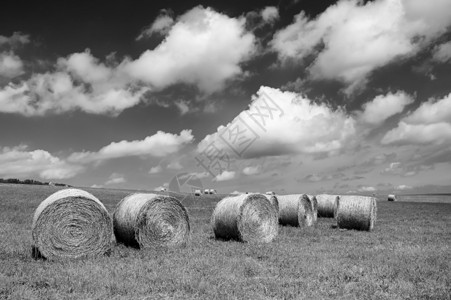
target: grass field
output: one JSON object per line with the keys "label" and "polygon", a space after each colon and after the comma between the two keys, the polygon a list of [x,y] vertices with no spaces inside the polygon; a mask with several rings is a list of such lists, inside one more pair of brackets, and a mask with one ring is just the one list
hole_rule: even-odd
{"label": "grass field", "polygon": [[[185,248],[162,251],[148,250],[142,251],[118,245],[114,246],[111,256],[84,260],[60,262],[51,262],[31,259],[31,223],[33,212],[40,202],[57,189],[48,186],[0,185],[0,299],[391,299],[451,299],[451,204],[378,201],[378,218],[374,232],[347,231],[336,229],[331,219],[321,219],[315,228],[302,229],[291,227],[281,227],[275,242],[268,244],[248,244],[230,241],[218,241],[213,238],[209,222],[215,204],[220,196],[189,197],[183,200],[189,212],[192,231],[191,243]],[[102,201],[110,212],[129,191],[86,189]]]}

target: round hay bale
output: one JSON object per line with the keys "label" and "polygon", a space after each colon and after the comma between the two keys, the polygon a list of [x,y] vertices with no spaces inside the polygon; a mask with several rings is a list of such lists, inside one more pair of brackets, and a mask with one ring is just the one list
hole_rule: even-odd
{"label": "round hay bale", "polygon": [[279,205],[277,196],[273,195],[268,195],[266,194],[265,196],[269,201],[275,209],[278,215],[279,208]]}
{"label": "round hay bale", "polygon": [[279,205],[279,223],[282,225],[289,225],[298,227],[311,226],[313,225],[313,214],[312,205],[310,200],[308,196],[304,194],[302,195],[297,194],[297,195],[278,195]]}
{"label": "round hay bale", "polygon": [[337,224],[339,228],[351,229],[360,230],[371,231],[374,227],[376,221],[377,213],[377,203],[376,198],[372,197],[358,196],[341,196],[338,207],[337,216]]}
{"label": "round hay bale", "polygon": [[74,259],[82,257],[92,257],[109,253],[113,242],[113,228],[111,218],[103,204],[93,195],[85,191],[77,189],[65,189],[56,192],[41,202],[35,211],[32,226],[32,236],[33,246],[32,253],[35,258],[42,257],[52,260],[55,259]]}
{"label": "round hay bale", "polygon": [[228,240],[231,239],[247,242],[260,242],[264,243],[271,242],[277,236],[278,230],[278,226],[277,213],[273,206],[264,195],[258,194],[244,194],[240,195],[227,197],[218,202],[213,212],[211,222],[213,229],[216,238]]}
{"label": "round hay bale", "polygon": [[340,196],[336,195],[335,195],[319,194],[321,195],[316,195],[316,197],[318,205],[318,217],[329,218],[336,218],[337,214],[337,210],[338,204],[340,200]]}
{"label": "round hay bale", "polygon": [[388,195],[388,201],[397,201],[396,195],[392,194]]}
{"label": "round hay bale", "polygon": [[312,205],[313,219],[313,223],[315,224],[317,223],[318,213],[318,202],[316,196],[312,195],[308,195],[308,196],[310,200]]}
{"label": "round hay bale", "polygon": [[172,197],[164,195],[136,193],[127,196],[119,202],[113,215],[114,231],[117,241],[126,245],[139,248],[154,248],[183,246],[188,242],[190,234],[190,226],[188,213],[183,205],[176,199]]}

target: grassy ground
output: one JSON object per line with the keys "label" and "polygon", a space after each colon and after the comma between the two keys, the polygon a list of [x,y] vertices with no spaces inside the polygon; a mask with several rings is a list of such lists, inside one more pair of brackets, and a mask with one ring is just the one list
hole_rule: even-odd
{"label": "grassy ground", "polygon": [[[391,299],[451,299],[451,204],[392,202],[382,201],[378,203],[378,220],[374,232],[345,231],[333,228],[334,222],[329,219],[321,219],[315,228],[303,229],[281,226],[278,238],[271,244],[256,245],[233,242],[216,241],[213,237],[209,223],[210,215],[219,196],[189,197],[182,201],[187,207],[191,218],[192,239],[188,247],[160,252],[136,250],[119,245],[115,246],[111,257],[62,262],[35,261],[30,257],[31,221],[34,210],[43,199],[55,191],[55,187],[37,186],[16,186],[0,185],[0,299]],[[111,213],[117,202],[130,192],[124,191],[102,190],[89,190],[104,203]]]}

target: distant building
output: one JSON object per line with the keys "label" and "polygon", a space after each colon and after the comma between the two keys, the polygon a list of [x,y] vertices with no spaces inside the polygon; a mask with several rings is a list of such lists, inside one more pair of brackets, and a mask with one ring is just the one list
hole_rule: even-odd
{"label": "distant building", "polygon": [[197,196],[201,196],[202,193],[200,189],[196,189],[194,192],[194,195]]}

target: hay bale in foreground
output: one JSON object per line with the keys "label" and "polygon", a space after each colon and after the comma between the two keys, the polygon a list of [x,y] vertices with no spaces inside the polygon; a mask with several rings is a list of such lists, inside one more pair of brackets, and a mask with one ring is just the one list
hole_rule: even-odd
{"label": "hay bale in foreground", "polygon": [[319,194],[321,195],[316,195],[316,197],[318,204],[318,217],[329,218],[336,218],[337,214],[337,208],[340,200],[340,196],[336,195]]}
{"label": "hay bale in foreground", "polygon": [[340,228],[371,231],[374,227],[376,221],[377,213],[377,203],[376,198],[372,197],[358,196],[340,196],[337,214],[337,224],[339,228]]}
{"label": "hay bale in foreground", "polygon": [[317,223],[318,213],[318,202],[316,196],[312,195],[308,195],[308,196],[310,200],[312,205],[313,219],[313,223],[315,224]]}
{"label": "hay bale in foreground", "polygon": [[297,194],[297,195],[278,195],[279,205],[279,223],[282,225],[287,225],[303,227],[306,226],[311,226],[314,224],[313,219],[313,214],[312,205],[310,200],[308,196],[304,194],[302,195]]}
{"label": "hay bale in foreground", "polygon": [[175,247],[184,245],[188,242],[190,233],[190,227],[188,214],[184,206],[176,199],[169,196],[154,194],[149,194],[136,193],[127,196],[119,202],[113,215],[114,231],[117,241],[129,246],[145,248]]}
{"label": "hay bale in foreground", "polygon": [[388,195],[388,201],[397,201],[396,195],[392,194]]}
{"label": "hay bale in foreground", "polygon": [[65,189],[56,192],[41,202],[35,211],[32,226],[32,241],[33,239],[32,253],[35,258],[42,257],[52,260],[55,259],[74,259],[82,257],[92,257],[105,254],[110,252],[113,240],[113,227],[111,218],[103,204],[93,195],[85,191],[77,189]]}
{"label": "hay bale in foreground", "polygon": [[271,242],[277,236],[278,230],[278,226],[277,213],[273,206],[264,195],[258,194],[244,194],[240,195],[227,197],[218,202],[213,212],[211,222],[213,229],[216,238],[229,240],[233,239],[245,242],[260,242],[264,243]]}

